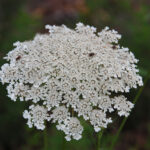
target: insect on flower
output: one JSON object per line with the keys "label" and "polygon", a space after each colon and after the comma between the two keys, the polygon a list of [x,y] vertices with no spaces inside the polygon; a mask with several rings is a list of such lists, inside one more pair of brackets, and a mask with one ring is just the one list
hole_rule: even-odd
{"label": "insect on flower", "polygon": [[87,56],[91,57],[95,56],[95,53],[89,53],[89,55]]}
{"label": "insect on flower", "polygon": [[17,55],[16,61],[20,60],[21,58],[20,54],[18,57]]}

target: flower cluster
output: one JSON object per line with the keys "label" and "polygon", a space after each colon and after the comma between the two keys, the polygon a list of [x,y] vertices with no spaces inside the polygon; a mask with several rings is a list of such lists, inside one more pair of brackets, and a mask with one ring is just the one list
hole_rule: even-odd
{"label": "flower cluster", "polygon": [[126,48],[119,46],[118,41],[121,37],[116,31],[111,30],[107,27],[100,32],[97,32],[95,27],[91,26],[86,26],[79,22],[74,30],[68,28],[64,25],[60,26],[54,26],[46,25],[46,29],[49,29],[49,34],[37,34],[33,40],[22,42],[17,42],[14,44],[15,48],[6,55],[5,59],[9,62],[2,66],[0,73],[0,79],[3,84],[7,83],[8,96],[15,102],[18,98],[22,101],[29,101],[30,106],[29,110],[25,110],[23,114],[24,118],[28,119],[27,123],[30,127],[34,126],[38,129],[44,130],[45,126],[45,121],[50,121],[57,124],[56,126],[58,130],[64,131],[67,140],[71,140],[71,138],[78,140],[82,137],[83,128],[78,118],[82,117],[91,123],[95,130],[97,132],[106,127],[113,120],[106,114],[117,110],[119,116],[128,116],[134,105],[125,98],[121,93],[128,92],[132,88],[137,88],[137,85],[142,86],[143,82],[141,76],[138,75],[138,70],[136,64],[138,61],[130,51]]}

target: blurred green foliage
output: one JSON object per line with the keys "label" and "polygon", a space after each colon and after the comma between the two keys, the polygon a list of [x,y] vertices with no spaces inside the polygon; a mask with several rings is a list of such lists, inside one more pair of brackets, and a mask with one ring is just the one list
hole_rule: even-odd
{"label": "blurred green foliage", "polygon": [[[100,30],[106,26],[117,30],[123,36],[120,42],[120,44],[130,49],[140,61],[139,62],[140,73],[144,78],[150,68],[150,44],[149,40],[150,30],[150,2],[145,0],[141,1],[135,0],[86,0],[87,13],[81,14],[73,20],[65,22],[72,28],[76,22],[81,21],[81,22],[95,26]],[[7,97],[6,86],[0,85],[0,150],[30,150],[35,149],[40,150],[44,150],[43,144],[44,142],[44,132],[33,129],[29,129],[25,123],[27,122],[22,117],[22,113],[26,105],[25,103],[13,102]],[[1,19],[0,26],[0,67],[5,62],[2,58],[7,54],[7,52],[13,48],[13,43],[18,40],[20,41],[29,40],[38,32],[40,32],[44,25],[43,25],[41,16],[35,16],[28,11],[27,2],[18,0],[2,0],[0,6]],[[116,148],[118,150],[122,149],[123,150],[150,150],[150,108],[150,92],[149,94],[150,86],[150,81],[146,87],[140,99],[132,113],[127,123]],[[64,134],[56,129],[55,125],[48,125],[47,133],[49,150],[58,150],[62,149],[69,150],[92,150],[96,149],[97,140],[97,135],[94,133],[92,128],[86,123],[81,121],[85,128],[82,139],[78,141],[64,142]],[[120,123],[121,119],[116,119],[112,125],[104,132],[104,136],[102,140],[102,147],[108,147]],[[134,97],[137,91],[132,90],[130,94],[127,95],[131,101]],[[135,139],[128,139],[127,136],[133,136]],[[143,145],[138,141],[144,140]],[[62,24],[64,23],[62,19]]]}

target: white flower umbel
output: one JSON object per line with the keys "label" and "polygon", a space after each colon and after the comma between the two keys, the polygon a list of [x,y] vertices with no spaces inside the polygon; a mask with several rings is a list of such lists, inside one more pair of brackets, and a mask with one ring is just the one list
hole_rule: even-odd
{"label": "white flower umbel", "polygon": [[51,117],[54,123],[57,121],[59,123],[65,122],[63,121],[66,120],[69,116],[70,118],[70,113],[69,113],[67,108],[64,107],[66,106],[62,106],[55,108],[52,112],[52,113]]}
{"label": "white flower umbel", "polygon": [[119,97],[114,97],[113,101],[114,103],[114,108],[118,110],[118,114],[121,116],[126,116],[127,117],[128,116],[130,111],[134,106],[134,104],[128,101],[127,100],[124,96],[117,96]]}
{"label": "white flower umbel", "polygon": [[43,130],[45,127],[44,122],[45,120],[49,121],[50,119],[47,113],[47,109],[46,109],[42,106],[37,105],[35,106],[36,105],[32,105],[29,107],[30,111],[25,110],[23,114],[23,117],[26,119],[28,119],[27,125],[28,124],[30,128],[34,125],[37,129],[39,129]]}
{"label": "white flower umbel", "polygon": [[[123,96],[123,93],[127,93],[132,88],[136,88],[143,85],[142,78],[138,74],[138,70],[136,65],[138,61],[134,56],[132,52],[130,52],[128,48],[120,47],[118,41],[121,37],[117,31],[111,30],[107,27],[100,32],[97,32],[95,27],[78,23],[75,29],[70,29],[64,25],[60,26],[54,26],[46,25],[46,29],[49,29],[49,34],[37,34],[33,40],[22,42],[17,42],[14,44],[15,48],[7,54],[5,58],[8,62],[1,67],[0,74],[0,80],[2,84],[7,83],[8,96],[15,102],[18,98],[22,101],[28,101],[33,105],[29,107],[29,111],[25,110],[23,115],[28,121],[29,127],[35,126],[38,129],[45,129],[44,121],[52,120],[52,122],[57,123],[57,128],[65,132],[67,140],[76,139],[76,140],[80,139],[83,129],[77,117],[81,116],[84,119],[89,121],[93,125],[96,132],[100,131],[101,128],[106,128],[108,124],[113,120],[107,117],[107,112],[111,113],[115,108],[118,112],[119,116],[128,116],[134,105]],[[75,112],[72,115],[71,112]]]}
{"label": "white flower umbel", "polygon": [[104,113],[104,112],[100,110],[95,109],[93,110],[92,111],[90,115],[90,121],[93,126],[94,126],[94,130],[97,132],[101,130],[101,128],[106,128],[108,123],[111,123],[112,122],[111,118],[106,118],[106,113]]}
{"label": "white flower umbel", "polygon": [[56,125],[58,126],[56,127],[60,130],[65,131],[63,132],[67,135],[65,137],[67,141],[70,141],[72,136],[72,138],[78,140],[82,137],[81,135],[83,131],[83,127],[81,126],[80,122],[77,118],[73,117],[69,118],[71,117],[67,118],[66,121],[65,119],[63,124]]}

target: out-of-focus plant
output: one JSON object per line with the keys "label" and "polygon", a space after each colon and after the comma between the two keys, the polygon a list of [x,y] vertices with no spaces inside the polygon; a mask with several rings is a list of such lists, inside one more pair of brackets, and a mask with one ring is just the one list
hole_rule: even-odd
{"label": "out-of-focus plant", "polygon": [[35,16],[41,16],[43,24],[56,24],[69,23],[77,19],[80,13],[84,14],[88,11],[86,5],[85,0],[50,0],[36,1],[38,0],[33,0],[29,2],[28,5],[30,12]]}

